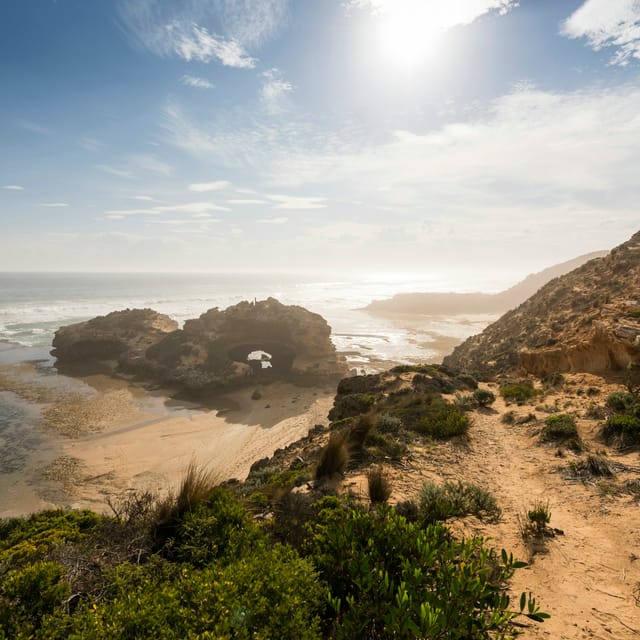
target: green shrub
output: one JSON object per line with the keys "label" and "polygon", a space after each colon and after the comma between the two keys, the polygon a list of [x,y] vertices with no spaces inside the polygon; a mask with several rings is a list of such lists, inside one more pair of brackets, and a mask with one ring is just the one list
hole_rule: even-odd
{"label": "green shrub", "polygon": [[473,399],[477,406],[484,408],[490,406],[495,402],[496,398],[495,394],[491,391],[486,389],[478,389],[473,392]]}
{"label": "green shrub", "polygon": [[496,521],[500,518],[501,512],[494,497],[487,491],[476,485],[460,481],[456,483],[448,482],[440,485],[430,482],[424,484],[419,495],[419,511],[422,522],[429,524],[435,522],[468,515],[474,515],[479,518],[491,521]]}
{"label": "green shrub", "polygon": [[631,393],[623,392],[613,392],[606,398],[606,406],[616,412],[626,412],[634,405],[634,397]]}
{"label": "green shrub", "polygon": [[66,578],[66,570],[58,563],[38,561],[23,568],[10,571],[2,577],[0,584],[0,634],[3,630],[9,637],[29,637],[41,627],[45,617],[53,615],[57,610],[62,610],[63,601],[70,595],[70,588]]}
{"label": "green shrub", "polygon": [[226,563],[242,557],[262,543],[264,537],[242,505],[226,490],[219,487],[212,490],[206,501],[201,502],[193,509],[184,513],[176,524],[172,537],[167,540],[161,550],[163,555],[174,561],[187,562],[196,566],[203,566],[214,560]]}
{"label": "green shrub", "polygon": [[383,413],[378,418],[376,424],[376,430],[381,433],[399,434],[403,426],[402,421],[399,417],[391,415],[387,413]]}
{"label": "green shrub", "polygon": [[545,419],[545,426],[542,431],[541,436],[541,441],[546,442],[566,441],[572,439],[578,439],[578,434],[575,417],[568,414],[556,414]]}
{"label": "green shrub", "polygon": [[407,428],[422,435],[437,439],[446,439],[456,436],[466,435],[472,421],[461,409],[441,398],[436,398],[410,405],[402,410],[403,422]]}
{"label": "green shrub", "polygon": [[531,381],[525,380],[520,382],[503,385],[500,389],[500,395],[507,401],[515,402],[518,404],[523,404],[535,397],[543,393],[539,390],[535,389]]}
{"label": "green shrub", "polygon": [[367,473],[368,494],[372,504],[379,504],[386,503],[390,496],[392,491],[392,486],[390,478],[387,472],[382,467],[378,466],[370,469]]}
{"label": "green shrub", "polygon": [[603,429],[602,435],[607,444],[615,444],[621,447],[626,447],[640,444],[640,418],[630,415],[621,414],[609,417]]}
{"label": "green shrub", "polygon": [[[448,529],[439,524],[423,528],[408,521],[385,505],[372,513],[350,508],[324,509],[314,527],[311,551],[315,563],[330,589],[330,609],[328,637],[340,639],[369,638],[446,638],[452,640],[469,640],[516,636],[510,622],[517,613],[510,610],[506,584],[517,567],[525,566],[503,552],[501,556],[483,546],[483,540],[476,538],[461,542],[454,540]],[[533,600],[527,609],[527,597],[523,595],[520,609],[538,621],[548,616],[538,611]]]}
{"label": "green shrub", "polygon": [[68,637],[77,640],[137,640],[145,639],[182,640],[186,638],[236,638],[246,640],[253,638],[276,640],[283,638],[298,638],[313,640],[320,639],[320,614],[327,597],[310,562],[299,557],[292,549],[276,545],[272,550],[262,549],[251,555],[223,567],[216,565],[202,569],[175,566],[143,567],[124,565],[114,574],[110,597],[96,606],[88,606],[73,617],[73,631]]}
{"label": "green shrub", "polygon": [[407,453],[407,445],[400,441],[396,440],[389,435],[383,434],[379,434],[374,432],[369,435],[366,441],[366,445],[371,448],[374,455],[392,459],[393,460],[399,460]]}
{"label": "green shrub", "polygon": [[474,401],[472,394],[467,394],[455,393],[454,405],[464,412],[471,411],[476,408],[476,404]]}
{"label": "green shrub", "polygon": [[88,510],[78,511],[49,510],[37,513],[26,518],[17,518],[5,520],[0,520],[0,566],[9,567],[18,565],[41,558],[44,554],[65,543],[80,540],[93,530],[100,521],[100,517]]}

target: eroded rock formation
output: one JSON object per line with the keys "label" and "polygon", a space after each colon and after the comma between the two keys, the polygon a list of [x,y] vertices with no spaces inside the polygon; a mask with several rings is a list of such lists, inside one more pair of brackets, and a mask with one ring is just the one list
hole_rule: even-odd
{"label": "eroded rock formation", "polygon": [[[203,390],[255,383],[257,379],[287,379],[300,382],[314,382],[326,378],[340,377],[347,372],[346,364],[338,358],[330,338],[331,330],[324,318],[299,306],[284,305],[272,298],[256,302],[242,302],[225,310],[211,309],[196,319],[186,321],[181,330],[175,322],[150,310],[127,310],[60,329],[55,336],[53,354],[62,362],[81,359],[108,359],[117,360],[120,371],[133,373],[164,383],[175,383],[189,390]],[[253,360],[248,357],[256,353]]]}
{"label": "eroded rock formation", "polygon": [[149,309],[128,309],[120,311],[115,311],[104,316],[98,316],[88,321],[61,327],[54,336],[52,353],[60,362],[113,361],[121,362],[125,365],[143,357],[148,348],[161,340],[168,334],[178,329],[178,323],[168,316]]}
{"label": "eroded rock formation", "polygon": [[519,369],[525,372],[540,375],[557,372],[583,372],[603,374],[624,369],[628,364],[640,362],[640,231],[627,242],[614,249],[605,257],[593,260],[566,275],[551,281],[516,309],[507,313],[480,334],[470,338],[454,350],[443,362],[450,367],[471,371],[487,376]]}

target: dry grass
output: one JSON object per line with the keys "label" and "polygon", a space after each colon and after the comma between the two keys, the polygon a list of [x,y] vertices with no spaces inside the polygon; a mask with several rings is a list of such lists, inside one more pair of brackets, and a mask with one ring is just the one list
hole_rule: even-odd
{"label": "dry grass", "polygon": [[392,492],[392,484],[389,474],[380,466],[371,468],[367,473],[368,491],[369,498],[372,504],[383,504],[387,502]]}
{"label": "dry grass", "polygon": [[320,482],[334,478],[337,474],[342,474],[345,470],[349,461],[349,455],[348,436],[342,433],[338,433],[332,435],[322,452],[315,471],[315,478],[316,482]]}

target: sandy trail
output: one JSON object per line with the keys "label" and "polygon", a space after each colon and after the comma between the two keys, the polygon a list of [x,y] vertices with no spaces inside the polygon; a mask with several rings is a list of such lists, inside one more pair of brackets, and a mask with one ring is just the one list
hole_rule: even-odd
{"label": "sandy trail", "polygon": [[[527,568],[517,571],[513,583],[513,592],[531,591],[543,609],[553,616],[542,625],[532,624],[523,637],[563,639],[585,638],[622,640],[640,637],[640,610],[633,597],[633,589],[640,580],[640,541],[640,511],[637,497],[604,495],[594,486],[564,479],[559,471],[573,456],[568,452],[566,458],[556,457],[557,447],[539,444],[535,425],[504,425],[499,417],[510,408],[499,398],[490,410],[475,413],[468,450],[457,456],[454,465],[439,469],[443,478],[474,482],[493,491],[503,511],[501,523],[487,526],[475,520],[465,523],[466,533],[489,535],[498,549],[505,548],[519,558],[528,559],[529,552],[519,532],[518,514],[538,500],[548,501],[551,513],[551,526],[565,532],[545,542],[544,550],[533,555]],[[578,420],[580,434],[593,452],[603,445],[589,439],[594,433],[595,421]],[[621,456],[609,452],[609,459],[638,465],[638,453]],[[521,416],[531,411],[531,406],[515,409]],[[540,419],[546,415],[535,411]]]}

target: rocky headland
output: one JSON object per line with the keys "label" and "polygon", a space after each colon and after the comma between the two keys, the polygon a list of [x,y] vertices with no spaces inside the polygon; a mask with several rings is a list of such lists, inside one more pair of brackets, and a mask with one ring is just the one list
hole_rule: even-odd
{"label": "rocky headland", "polygon": [[372,301],[366,308],[367,312],[374,314],[443,315],[474,314],[496,314],[503,313],[521,304],[548,282],[581,266],[592,259],[605,256],[607,251],[586,254],[529,275],[525,279],[504,291],[498,293],[416,292],[396,294],[392,298]]}
{"label": "rocky headland", "polygon": [[330,338],[331,328],[322,317],[299,306],[283,304],[273,298],[261,301],[242,302],[223,310],[212,308],[196,319],[186,321],[182,329],[170,318],[150,309],[128,309],[60,328],[54,337],[52,354],[62,366],[75,363],[111,362],[118,373],[133,374],[145,380],[178,386],[188,391],[207,391],[254,384],[258,381],[281,379],[308,384],[342,376],[348,371],[345,362],[338,357]]}

